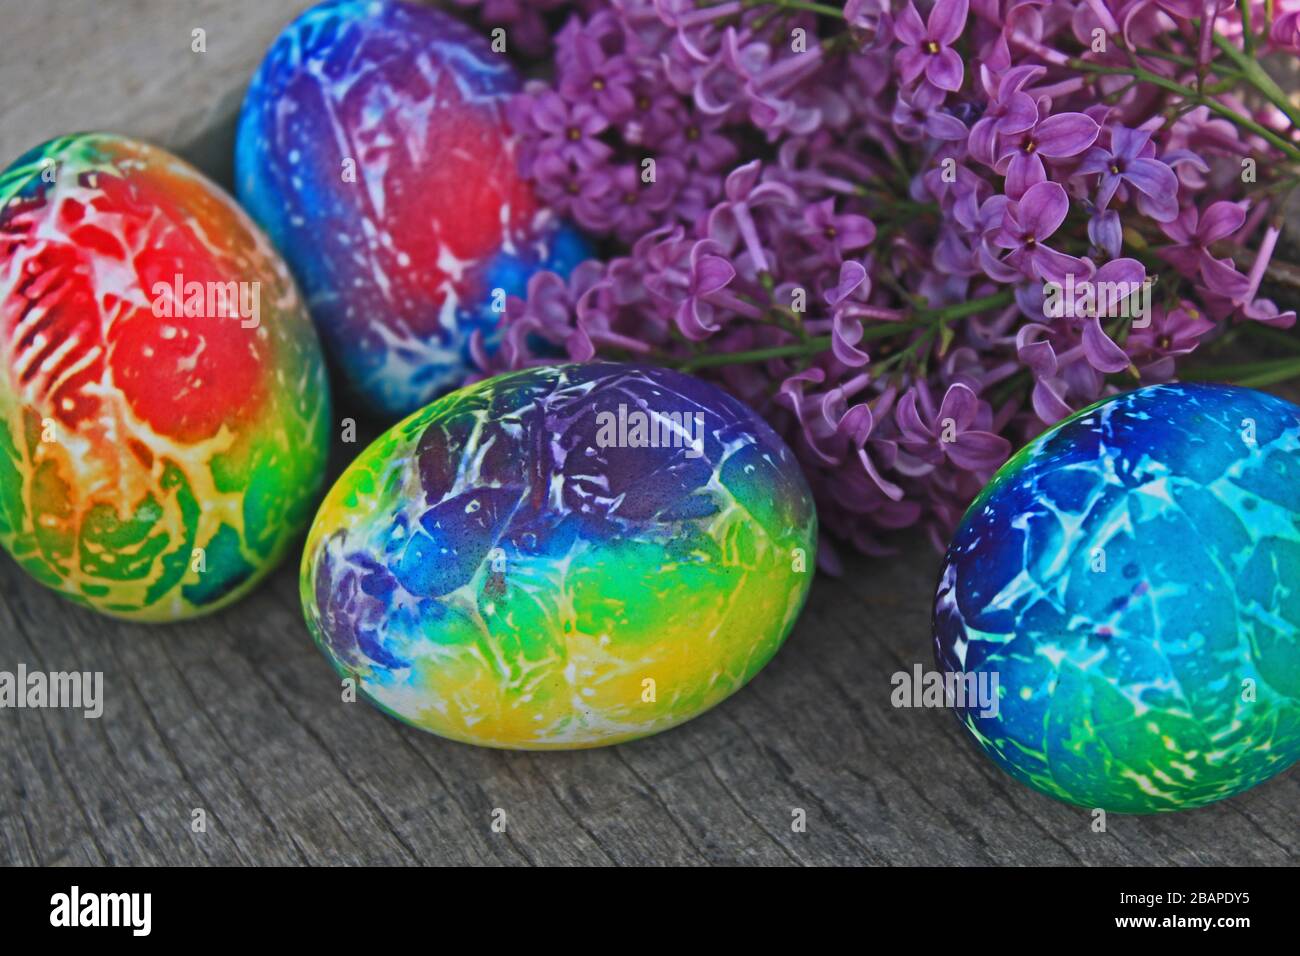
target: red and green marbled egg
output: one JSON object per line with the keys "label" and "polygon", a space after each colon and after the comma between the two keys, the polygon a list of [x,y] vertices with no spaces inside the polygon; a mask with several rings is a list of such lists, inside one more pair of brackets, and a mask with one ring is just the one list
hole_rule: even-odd
{"label": "red and green marbled egg", "polygon": [[266,239],[227,195],[190,166],[163,150],[119,136],[90,133],[57,138],[23,155],[0,178],[0,543],[34,577],[79,603],[110,614],[144,620],[175,620],[212,610],[245,594],[283,555],[291,538],[309,517],[326,463],[329,399],[320,346],[288,271]]}

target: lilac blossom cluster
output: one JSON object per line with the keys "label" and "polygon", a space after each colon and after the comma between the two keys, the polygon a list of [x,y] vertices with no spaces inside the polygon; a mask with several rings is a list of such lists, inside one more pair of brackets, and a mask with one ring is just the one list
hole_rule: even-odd
{"label": "lilac blossom cluster", "polygon": [[[511,106],[525,168],[545,202],[604,244],[604,258],[584,263],[566,281],[548,272],[535,275],[524,299],[509,299],[504,346],[493,356],[478,354],[485,374],[568,357],[648,360],[714,377],[765,415],[795,448],[815,493],[824,530],[864,552],[882,553],[891,530],[921,525],[941,548],[964,508],[1016,446],[1069,413],[1115,391],[1174,378],[1193,350],[1246,331],[1278,336],[1296,315],[1260,294],[1263,281],[1276,279],[1283,206],[1300,176],[1300,113],[1264,67],[1300,55],[1300,0],[1204,2],[1200,0],[934,0],[850,0],[842,7],[785,0],[621,0],[533,4],[486,0],[484,22],[526,25],[543,67]],[[1150,293],[1148,313],[1110,315],[1098,308],[1055,317],[1043,306],[1052,283],[1125,283]],[[1293,357],[1252,371],[1255,385],[1300,372]],[[542,35],[539,9],[552,18],[553,34]]]}

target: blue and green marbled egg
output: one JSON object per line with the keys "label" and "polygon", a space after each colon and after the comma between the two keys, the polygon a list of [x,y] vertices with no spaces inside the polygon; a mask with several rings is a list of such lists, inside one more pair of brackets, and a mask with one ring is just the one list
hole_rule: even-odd
{"label": "blue and green marbled egg", "polygon": [[631,740],[672,727],[719,703],[751,679],[779,649],[804,603],[814,569],[816,518],[810,492],[789,448],[755,412],[710,384],[665,368],[595,363],[536,368],[488,379],[444,396],[389,430],[350,465],[322,503],[304,550],[301,591],[306,620],[318,644],[342,677],[354,679],[366,698],[394,717],[451,739],[494,747],[529,749],[580,748]]}
{"label": "blue and green marbled egg", "polygon": [[1300,757],[1300,409],[1281,399],[1241,387],[1169,383],[1109,398],[1055,425],[1007,462],[965,514],[947,554],[936,597],[934,628],[938,664],[946,674],[999,679],[997,714],[982,715],[976,702],[955,709],[981,747],[1010,775],[1044,793],[1081,806],[1136,813],[1186,809],[1231,796],[1283,772]]}

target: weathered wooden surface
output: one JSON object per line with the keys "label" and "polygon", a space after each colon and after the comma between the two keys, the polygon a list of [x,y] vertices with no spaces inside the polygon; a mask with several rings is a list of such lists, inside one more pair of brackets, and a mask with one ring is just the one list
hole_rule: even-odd
{"label": "weathered wooden surface", "polygon": [[[0,669],[104,670],[106,709],[98,721],[60,710],[0,712],[0,861],[46,863],[472,863],[1275,864],[1300,863],[1300,775],[1293,772],[1229,801],[1197,811],[1156,817],[1110,817],[1107,834],[1092,833],[1089,813],[1057,803],[1014,783],[976,750],[947,711],[891,708],[889,675],[930,661],[927,612],[938,561],[922,544],[895,561],[854,561],[843,581],[818,580],[797,631],[770,666],[733,699],[689,724],[654,738],[605,750],[542,754],[495,752],[451,743],[403,726],[362,703],[342,704],[337,679],[304,632],[292,567],[285,567],[248,601],[208,619],[163,628],[124,624],[75,608],[34,584],[7,558],[0,565]],[[191,833],[192,809],[207,811],[207,834]],[[793,809],[807,811],[807,832],[792,832]],[[496,809],[505,810],[505,833],[490,828]]]}
{"label": "weathered wooden surface", "polygon": [[[892,709],[890,674],[931,663],[928,616],[938,557],[918,542],[893,561],[852,561],[843,580],[818,579],[803,618],[786,647],[750,686],[711,713],[659,737],[610,749],[566,754],[504,753],[453,744],[405,727],[365,705],[342,703],[336,677],[307,637],[299,609],[294,558],[248,600],[216,616],[166,628],[130,625],[75,608],[29,580],[7,556],[0,557],[0,670],[104,671],[105,713],[96,721],[62,710],[0,710],[0,863],[455,863],[1288,864],[1300,863],[1300,774],[1294,771],[1244,795],[1202,810],[1156,817],[1110,817],[1107,833],[1093,833],[1089,814],[1042,797],[1009,779],[977,751],[947,711]],[[188,154],[220,179],[228,179],[230,126],[244,83],[274,32],[304,3],[293,0],[223,3],[212,0],[8,0],[0,43],[0,166],[49,135],[100,127],[153,139]],[[191,29],[207,29],[208,54],[190,53]],[[207,813],[207,833],[192,833],[191,814],[198,807]],[[806,833],[791,830],[796,808],[807,813]],[[491,829],[496,810],[505,811],[505,832]]]}

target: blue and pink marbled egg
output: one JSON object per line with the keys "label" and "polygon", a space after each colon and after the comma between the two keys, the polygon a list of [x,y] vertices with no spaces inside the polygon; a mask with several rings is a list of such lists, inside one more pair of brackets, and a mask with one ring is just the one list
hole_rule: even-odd
{"label": "blue and pink marbled egg", "polygon": [[284,255],[297,279],[331,356],[353,388],[380,412],[392,417],[407,414],[461,382],[473,364],[472,340],[476,332],[489,353],[498,344],[504,297],[524,294],[528,278],[541,267],[565,274],[587,254],[584,240],[537,205],[529,183],[520,177],[503,106],[519,83],[506,54],[494,52],[487,39],[444,13],[406,3],[344,0],[319,4],[302,14],[279,35],[251,82],[238,126],[235,173],[238,197]]}

